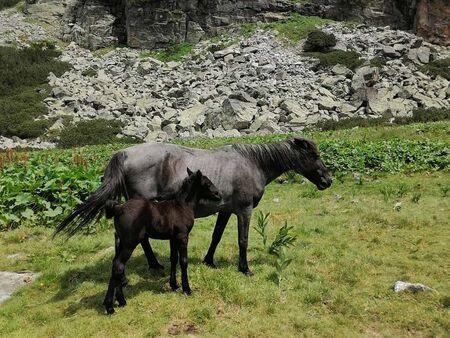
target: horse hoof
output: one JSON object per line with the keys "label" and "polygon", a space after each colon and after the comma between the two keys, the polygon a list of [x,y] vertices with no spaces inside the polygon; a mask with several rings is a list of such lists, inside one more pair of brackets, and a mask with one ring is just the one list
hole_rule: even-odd
{"label": "horse hoof", "polygon": [[115,311],[113,307],[108,307],[104,310],[106,310],[106,314],[109,315],[111,315],[115,313]]}
{"label": "horse hoof", "polygon": [[250,277],[254,275],[255,274],[248,269],[244,270],[240,270],[246,277]]}
{"label": "horse hoof", "polygon": [[192,290],[190,289],[185,289],[187,290],[183,290],[183,293],[187,296],[191,296],[192,294]]}
{"label": "horse hoof", "polygon": [[216,268],[216,265],[212,262],[214,261],[210,261],[205,259],[204,261],[203,259],[203,263],[207,266],[214,269]]}
{"label": "horse hoof", "polygon": [[156,263],[149,265],[149,269],[152,270],[164,270],[164,266],[160,264],[157,261]]}
{"label": "horse hoof", "polygon": [[174,291],[175,291],[179,289],[179,285],[175,284],[172,285],[172,283],[170,286],[173,292]]}
{"label": "horse hoof", "polygon": [[122,300],[124,301],[118,301],[119,307],[125,307],[127,304],[126,300]]}

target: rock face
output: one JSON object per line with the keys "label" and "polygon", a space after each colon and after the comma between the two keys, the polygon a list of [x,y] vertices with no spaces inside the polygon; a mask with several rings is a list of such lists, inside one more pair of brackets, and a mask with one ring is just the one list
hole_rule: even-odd
{"label": "rock face", "polygon": [[410,30],[425,38],[431,42],[446,45],[450,45],[450,2],[447,0],[381,0],[361,1],[366,6],[360,6],[354,5],[359,1],[331,0],[317,0],[313,2],[321,6],[318,15],[324,16],[339,20],[350,19],[377,26],[384,26],[388,25],[394,29]]}
{"label": "rock face", "polygon": [[67,41],[73,41],[82,46],[92,48],[104,47],[112,43],[123,43],[131,47],[152,49],[166,46],[173,43],[186,42],[197,42],[206,35],[215,35],[232,25],[259,21],[266,22],[280,19],[293,12],[308,15],[314,15],[342,20],[351,19],[382,27],[388,25],[395,29],[412,30],[435,43],[450,44],[449,36],[450,30],[450,3],[446,0],[371,0],[367,6],[356,6],[353,1],[335,0],[319,0],[298,4],[288,0],[213,0],[205,1],[183,0],[152,1],[144,0],[71,0],[66,11],[63,38]]}
{"label": "rock face", "polygon": [[284,17],[283,15],[292,12],[298,12],[304,14],[315,14],[319,7],[313,5],[301,6],[287,0],[223,0],[197,1],[191,0],[177,1],[173,0],[161,1],[131,0],[72,0],[67,9],[63,36],[66,41],[74,41],[85,47],[94,48],[102,47],[112,42],[124,43],[131,47],[152,49],[166,46],[173,43],[186,42],[198,42],[204,35],[214,35],[234,24],[262,21],[273,21]]}

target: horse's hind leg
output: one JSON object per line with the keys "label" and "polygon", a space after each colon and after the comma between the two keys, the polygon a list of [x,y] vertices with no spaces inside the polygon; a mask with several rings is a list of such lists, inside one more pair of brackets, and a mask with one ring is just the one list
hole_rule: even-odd
{"label": "horse's hind leg", "polygon": [[230,218],[231,213],[227,212],[219,212],[212,237],[211,243],[207,253],[203,261],[207,265],[214,268],[215,267],[214,260],[214,256],[217,246],[220,241],[226,226]]}
{"label": "horse's hind leg", "polygon": [[148,238],[145,239],[141,241],[141,245],[144,251],[150,269],[164,269],[164,268],[157,260],[152,249],[150,243]]}
{"label": "horse's hind leg", "polygon": [[239,270],[247,276],[252,276],[253,274],[249,269],[248,265],[247,256],[248,239],[250,219],[251,218],[252,208],[250,207],[243,210],[237,214],[238,222],[238,233],[239,255]]}

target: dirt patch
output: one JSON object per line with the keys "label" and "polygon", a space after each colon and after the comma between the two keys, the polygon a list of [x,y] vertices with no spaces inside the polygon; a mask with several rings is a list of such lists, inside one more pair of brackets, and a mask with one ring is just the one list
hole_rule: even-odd
{"label": "dirt patch", "polygon": [[173,336],[185,334],[190,335],[195,335],[198,333],[198,329],[195,325],[195,324],[187,322],[177,322],[179,323],[174,323],[169,325],[167,332],[168,334]]}

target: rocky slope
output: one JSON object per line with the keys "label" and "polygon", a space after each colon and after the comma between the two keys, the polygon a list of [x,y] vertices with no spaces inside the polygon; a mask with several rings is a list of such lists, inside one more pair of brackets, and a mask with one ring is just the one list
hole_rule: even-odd
{"label": "rocky slope", "polygon": [[[369,62],[354,71],[338,65],[330,69],[318,68],[318,60],[302,55],[300,47],[286,47],[270,32],[258,31],[253,36],[222,50],[208,52],[209,42],[199,44],[193,54],[183,62],[170,62],[166,64],[151,58],[140,59],[138,51],[122,48],[109,53],[102,58],[94,57],[92,53],[72,43],[64,53],[63,60],[74,63],[74,69],[60,78],[50,77],[50,83],[54,88],[52,97],[46,100],[51,116],[71,115],[79,119],[101,118],[122,120],[126,125],[123,134],[149,140],[199,136],[235,136],[257,132],[266,133],[298,131],[321,120],[353,117],[408,116],[416,107],[450,107],[449,81],[439,77],[434,79],[419,71],[419,67],[434,58],[449,56],[449,50],[438,46],[432,46],[416,36],[400,31],[364,26],[349,28],[341,24],[331,24],[323,29],[336,35],[339,49],[355,48],[367,61],[376,56],[384,56],[388,60],[385,66],[378,68],[370,66]],[[95,70],[95,76],[86,76],[88,70]]]}
{"label": "rocky slope", "polygon": [[[98,118],[117,119],[126,124],[121,134],[137,137],[148,141],[197,136],[217,137],[222,136],[237,136],[250,133],[267,133],[299,131],[322,120],[360,116],[365,118],[408,116],[417,107],[432,108],[450,107],[449,81],[440,77],[435,78],[421,72],[420,67],[434,59],[450,57],[450,48],[429,44],[415,35],[400,31],[362,25],[351,28],[337,22],[322,29],[336,35],[338,42],[336,48],[357,50],[365,61],[364,65],[354,71],[339,65],[328,69],[319,67],[316,59],[303,55],[301,46],[286,46],[276,36],[275,32],[257,30],[255,34],[225,48],[218,48],[234,40],[227,38],[220,42],[202,41],[184,61],[164,63],[151,58],[141,58],[139,49],[118,48],[101,57],[97,57],[91,51],[72,43],[64,50],[61,59],[72,64],[74,68],[59,78],[51,74],[48,81],[53,88],[51,97],[45,100],[51,118],[58,117],[51,131],[63,129],[65,117],[71,117],[75,121]],[[45,30],[24,20],[22,15],[0,12],[1,43],[14,42],[26,44],[25,34],[32,40],[45,37]],[[0,147],[28,146],[37,147],[52,147],[46,142],[1,138]],[[370,59],[381,56],[387,59],[386,65],[379,67],[370,67]]]}

